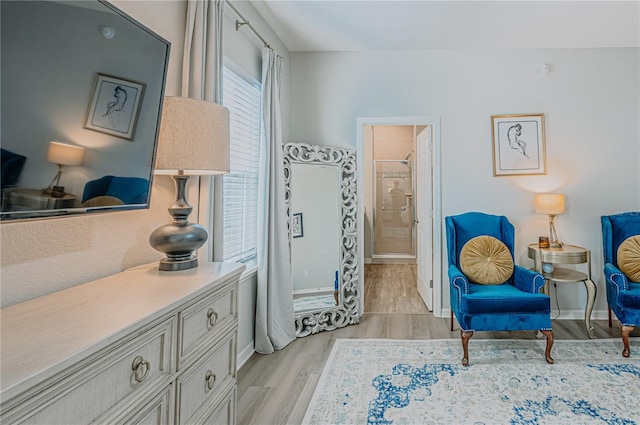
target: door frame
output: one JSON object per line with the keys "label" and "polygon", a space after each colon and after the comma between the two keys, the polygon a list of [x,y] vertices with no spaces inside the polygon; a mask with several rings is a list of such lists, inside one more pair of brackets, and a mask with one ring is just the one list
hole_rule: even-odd
{"label": "door frame", "polygon": [[[433,216],[432,224],[433,246],[433,313],[435,317],[442,317],[442,299],[443,289],[442,254],[443,250],[442,239],[442,218],[440,152],[440,118],[435,116],[390,116],[386,117],[357,117],[357,179],[361,188],[363,187],[364,177],[364,134],[363,129],[365,125],[420,125],[431,126],[433,130],[433,178],[432,182],[433,198]],[[359,284],[360,288],[359,292],[360,296],[359,315],[364,314],[364,250],[362,246],[359,250],[359,262],[361,266],[362,274]],[[364,243],[364,209],[360,207],[357,212],[357,235],[361,245]],[[364,206],[364,193],[362,189],[357,194],[358,205]]]}
{"label": "door frame", "polygon": [[[416,265],[417,289],[429,311],[433,311],[434,305],[433,285],[434,279],[433,254],[434,256],[433,231],[434,224],[433,213],[433,126],[426,126],[420,133],[416,133],[415,139],[416,165],[415,192],[424,194],[415,198],[415,227],[417,252],[421,252],[420,257],[416,257]],[[428,265],[421,258],[430,258],[432,263]],[[429,182],[429,187],[425,187],[425,182]],[[423,243],[426,236],[428,244]],[[427,192],[430,196],[424,196]]]}

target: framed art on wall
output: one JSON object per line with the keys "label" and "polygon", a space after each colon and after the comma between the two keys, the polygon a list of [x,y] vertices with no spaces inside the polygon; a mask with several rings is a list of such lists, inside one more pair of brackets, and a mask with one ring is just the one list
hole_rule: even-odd
{"label": "framed art on wall", "polygon": [[298,238],[303,236],[303,228],[302,213],[294,213],[292,217],[292,234],[293,238]]}
{"label": "framed art on wall", "polygon": [[521,114],[517,115],[492,115],[493,172],[493,176],[522,175],[541,175],[546,174],[546,155],[544,121],[544,114]]}
{"label": "framed art on wall", "polygon": [[95,82],[93,91],[86,115],[84,127],[93,130],[130,140],[133,139],[145,87],[144,83],[133,81],[98,73]]}

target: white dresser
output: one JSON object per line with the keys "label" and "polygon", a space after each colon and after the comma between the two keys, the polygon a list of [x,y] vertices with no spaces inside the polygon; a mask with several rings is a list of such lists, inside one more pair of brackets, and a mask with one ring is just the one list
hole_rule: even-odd
{"label": "white dresser", "polygon": [[202,424],[235,424],[238,281],[245,265],[233,263],[205,263],[194,269],[176,272],[160,272],[155,264],[143,266],[0,310],[1,327],[0,370],[0,423],[5,424]]}

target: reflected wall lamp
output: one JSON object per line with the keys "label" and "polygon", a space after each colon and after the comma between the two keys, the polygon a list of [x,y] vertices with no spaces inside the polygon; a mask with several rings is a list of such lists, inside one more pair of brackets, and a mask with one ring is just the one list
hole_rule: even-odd
{"label": "reflected wall lamp", "polygon": [[536,194],[535,199],[535,203],[536,213],[548,214],[549,218],[549,230],[550,234],[549,241],[549,246],[552,248],[558,248],[562,247],[562,242],[558,241],[558,238],[555,226],[555,215],[564,213],[565,207],[565,199],[564,194],[547,193],[545,194]]}
{"label": "reflected wall lamp", "polygon": [[62,176],[65,165],[80,165],[84,154],[85,148],[57,142],[55,141],[51,141],[48,148],[47,159],[49,162],[57,164],[58,170],[51,182],[42,192],[46,194],[49,194],[53,197],[63,197],[65,193],[63,186],[60,186],[60,180]]}
{"label": "reflected wall lamp", "polygon": [[166,255],[159,263],[159,270],[172,271],[191,269],[199,266],[195,252],[205,243],[208,237],[206,229],[201,225],[187,222],[192,209],[186,198],[186,185],[191,175],[208,175],[229,173],[229,112],[225,107],[211,102],[181,97],[165,97],[159,135],[155,174],[172,175],[176,189],[176,200],[168,209],[174,221],[158,228],[149,236],[150,246]]}

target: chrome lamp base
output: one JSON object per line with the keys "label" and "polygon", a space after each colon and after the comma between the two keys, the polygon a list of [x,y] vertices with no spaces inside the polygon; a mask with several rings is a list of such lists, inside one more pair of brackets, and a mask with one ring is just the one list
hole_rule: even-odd
{"label": "chrome lamp base", "polygon": [[195,253],[206,241],[208,237],[206,229],[201,225],[188,222],[188,217],[192,210],[186,199],[186,185],[190,176],[182,174],[171,176],[175,181],[177,196],[173,205],[168,209],[173,218],[173,222],[159,227],[150,234],[149,241],[150,245],[155,249],[167,255],[159,261],[159,270],[166,271],[174,271],[185,270],[197,267],[198,263]]}
{"label": "chrome lamp base", "polygon": [[171,260],[166,257],[160,260],[158,269],[162,271],[176,271],[185,270],[198,267],[198,262],[197,257],[189,260],[181,261]]}

